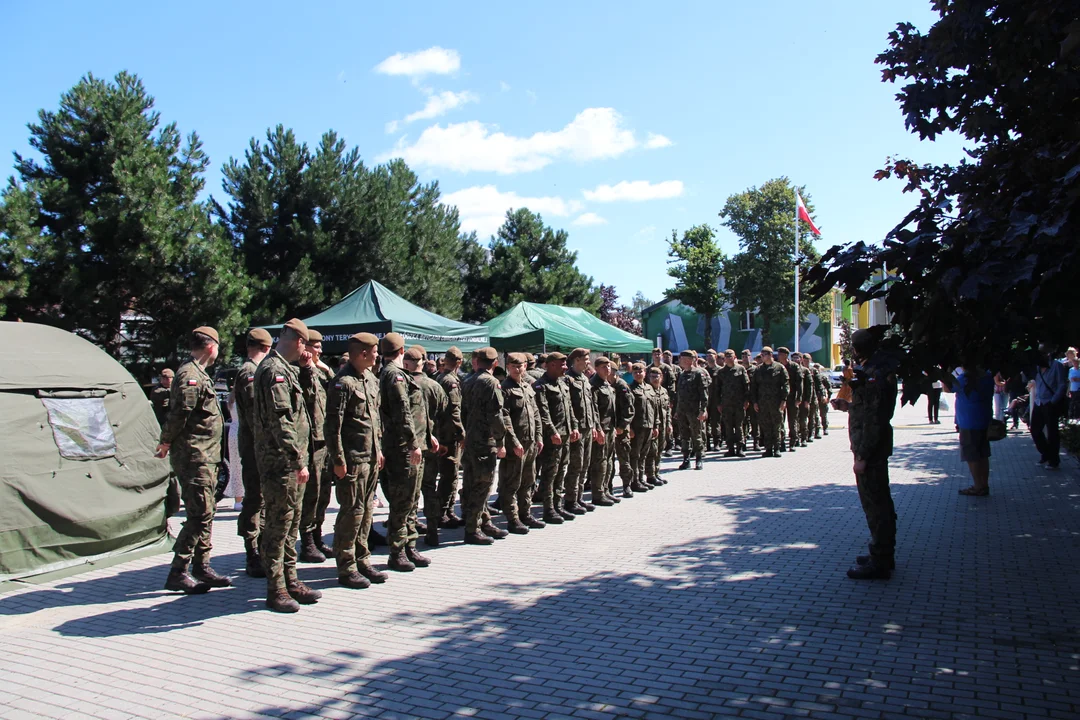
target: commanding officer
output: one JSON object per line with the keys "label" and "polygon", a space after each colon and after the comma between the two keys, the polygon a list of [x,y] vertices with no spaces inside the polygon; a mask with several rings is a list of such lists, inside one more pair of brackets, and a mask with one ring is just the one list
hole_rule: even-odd
{"label": "commanding officer", "polygon": [[751,387],[751,400],[758,415],[758,423],[764,457],[780,457],[778,433],[782,433],[781,419],[789,394],[789,375],[785,367],[773,360],[772,347],[766,346],[761,349],[762,362],[754,372]]}
{"label": "commanding officer", "polygon": [[667,480],[660,478],[660,456],[659,438],[665,431],[671,433],[672,412],[666,391],[662,386],[662,380],[661,373],[655,368],[650,368],[647,372],[647,380],[653,393],[652,399],[655,405],[656,412],[659,425],[657,438],[651,440],[645,463],[645,475],[644,484],[650,488],[667,484]]}
{"label": "commanding officer", "polygon": [[420,481],[420,474],[423,452],[432,446],[422,388],[404,368],[404,338],[396,332],[389,332],[380,340],[379,347],[384,362],[380,378],[380,397],[384,423],[384,444],[385,466],[383,476],[383,485],[389,505],[389,515],[387,525],[387,540],[390,547],[388,566],[392,571],[407,572],[430,565],[430,560],[416,551],[415,544],[418,537],[415,513]]}
{"label": "commanding officer", "polygon": [[361,589],[386,580],[386,575],[372,568],[367,540],[373,519],[374,501],[379,471],[383,464],[379,382],[371,371],[377,356],[378,339],[372,333],[359,333],[349,337],[347,361],[332,382],[328,392],[325,434],[328,456],[336,481],[336,492],[339,508],[334,530],[334,548],[339,584],[350,589]]}
{"label": "commanding officer", "polygon": [[439,541],[437,529],[443,514],[443,509],[438,497],[437,484],[439,461],[445,453],[444,440],[450,443],[457,441],[454,437],[447,438],[447,423],[448,401],[447,395],[438,382],[426,374],[426,350],[422,346],[414,345],[405,354],[405,366],[422,390],[426,406],[429,432],[435,439],[430,450],[425,450],[421,467],[420,496],[423,500],[423,511],[427,527],[422,527],[417,522],[418,532],[425,532],[425,544],[431,547],[437,546]]}
{"label": "commanding officer", "polygon": [[733,349],[727,349],[724,354],[724,366],[719,369],[713,384],[713,404],[721,414],[727,447],[726,457],[744,457],[745,441],[743,433],[745,420],[745,412],[749,405],[749,393],[750,387],[749,378],[744,367],[735,361],[736,356]]}
{"label": "commanding officer", "polygon": [[299,562],[312,563],[322,563],[333,550],[322,543],[321,530],[332,487],[326,464],[326,453],[324,435],[326,412],[326,386],[332,377],[328,367],[320,363],[322,336],[318,330],[309,329],[307,349],[312,361],[300,368],[299,377],[309,415],[311,428],[311,441],[309,445],[309,480],[302,489],[301,515],[299,528],[300,542]]}
{"label": "commanding officer", "polygon": [[[499,383],[492,372],[497,363],[498,353],[493,347],[486,347],[477,351],[473,360],[478,370],[467,383],[463,395],[463,419],[465,423],[465,446],[462,459],[463,469],[462,506],[465,524],[465,544],[489,545],[496,539],[503,539],[509,534],[492,523],[487,505],[496,469],[496,460],[506,456],[505,436],[513,433],[509,417],[505,411]],[[513,451],[519,459],[524,457],[524,448],[519,442]]]}
{"label": "commanding officer", "polygon": [[802,380],[800,368],[796,363],[790,361],[788,348],[784,347],[777,348],[776,363],[780,365],[787,371],[789,380],[789,390],[785,405],[784,414],[787,420],[788,436],[787,442],[785,446],[783,423],[782,421],[780,430],[780,450],[794,452],[798,446],[798,409],[802,399]]}
{"label": "commanding officer", "polygon": [[159,385],[151,392],[150,401],[156,417],[160,426],[164,426],[168,414],[171,392],[171,388],[175,373],[171,368],[166,368],[161,371],[159,378]]}
{"label": "commanding officer", "polygon": [[[659,419],[656,411],[657,407],[652,398],[652,391],[645,381],[646,371],[644,363],[635,363],[632,367],[633,380],[629,385],[634,408],[634,413],[630,431],[631,445],[631,465],[633,472],[633,480],[628,488],[624,482],[623,497],[632,497],[634,492],[646,492],[651,486],[644,484],[645,465],[652,439],[659,439]],[[658,368],[652,372],[660,372]]]}
{"label": "commanding officer", "polygon": [[570,390],[571,405],[579,433],[577,439],[571,439],[569,446],[569,457],[565,483],[565,496],[564,509],[572,514],[583,515],[588,511],[595,510],[595,506],[583,501],[583,488],[586,481],[590,465],[592,448],[600,435],[590,381],[585,372],[589,363],[590,351],[584,348],[578,348],[569,353],[568,362],[571,366],[566,375]]}
{"label": "commanding officer", "polygon": [[877,337],[865,328],[852,334],[852,348],[861,368],[849,383],[852,389],[851,402],[836,398],[832,403],[835,408],[849,413],[849,435],[857,486],[871,536],[869,556],[860,556],[846,574],[853,579],[888,579],[894,566],[896,514],[889,486],[888,460],[893,448],[893,430],[891,424],[897,393],[895,359],[879,350]]}
{"label": "commanding officer", "polygon": [[[621,375],[612,372],[611,381],[615,391],[614,453],[618,460],[620,477],[624,496],[632,496],[631,484],[634,478],[631,460],[631,427],[635,412],[633,397],[628,384]],[[615,502],[621,502],[613,495],[613,471],[609,476],[606,486],[608,497]],[[627,363],[630,368],[630,377],[633,381],[632,365]]]}
{"label": "commanding officer", "polygon": [[254,377],[259,365],[269,352],[272,345],[272,338],[264,328],[254,328],[248,332],[246,342],[247,359],[241,366],[236,376],[234,394],[238,417],[238,448],[241,461],[242,479],[244,490],[244,502],[237,520],[237,534],[244,538],[245,554],[245,572],[252,578],[265,578],[263,563],[258,549],[263,502],[261,481],[256,454],[254,433],[255,394]]}
{"label": "commanding officer", "polygon": [[219,344],[218,335],[214,328],[204,326],[195,329],[190,338],[191,359],[180,366],[170,390],[169,409],[154,456],[158,458],[169,456],[172,469],[180,481],[186,518],[174,546],[174,556],[164,589],[192,594],[206,593],[211,587],[229,587],[232,581],[217,573],[210,565],[211,535],[216,503],[215,498],[218,465],[221,461],[221,449],[223,422],[213,380],[205,370],[217,360]]}
{"label": "commanding officer", "polygon": [[264,504],[264,525],[261,537],[261,549],[267,580],[267,607],[276,612],[298,612],[299,604],[315,604],[322,593],[299,581],[296,571],[296,543],[300,519],[302,486],[308,482],[311,470],[309,466],[310,421],[297,368],[291,364],[298,361],[305,367],[313,361],[305,348],[309,331],[299,319],[292,319],[285,323],[276,348],[270,351],[260,363],[254,377],[254,432]]}
{"label": "commanding officer", "polygon": [[606,487],[614,457],[614,434],[616,411],[616,392],[610,381],[613,375],[610,358],[598,357],[594,363],[595,373],[589,381],[593,404],[597,414],[597,437],[592,448],[589,470],[589,480],[592,503],[597,506],[613,506],[616,500],[609,496]]}
{"label": "commanding officer", "polygon": [[[437,494],[443,513],[437,526],[451,528],[459,527],[462,519],[453,513],[455,499],[458,489],[458,471],[460,466],[464,428],[461,417],[461,405],[462,399],[460,370],[463,360],[463,354],[455,345],[446,350],[443,360],[443,371],[436,376],[436,380],[446,394],[447,402],[445,438],[448,442],[442,447],[442,454],[438,461],[439,479],[437,485]],[[428,532],[432,531],[430,518],[428,524]]]}
{"label": "commanding officer", "polygon": [[706,449],[719,451],[722,438],[722,421],[721,414],[715,400],[716,395],[714,388],[717,375],[723,364],[719,359],[719,355],[716,350],[709,348],[706,354],[706,371],[709,380],[710,396],[714,401],[709,403],[708,410],[708,419],[706,431]]}
{"label": "commanding officer", "polygon": [[675,409],[675,413],[680,432],[683,462],[678,469],[689,469],[691,450],[695,458],[695,469],[700,471],[703,467],[702,458],[703,448],[701,427],[707,419],[708,398],[710,381],[705,371],[696,366],[696,353],[691,350],[685,350],[680,353],[679,361],[682,371],[678,376]]}
{"label": "commanding officer", "polygon": [[[546,524],[532,517],[531,512],[532,496],[536,478],[536,459],[538,451],[542,448],[542,426],[533,388],[527,375],[527,356],[523,353],[511,353],[507,359],[507,376],[501,384],[504,405],[511,424],[511,432],[506,435],[507,441],[503,445],[511,448],[499,464],[499,496],[510,534],[527,534],[530,528],[543,528]],[[517,453],[520,446],[522,454]]]}
{"label": "commanding officer", "polygon": [[544,507],[543,520],[550,524],[559,524],[577,517],[572,513],[565,511],[561,506],[564,479],[568,460],[568,443],[579,436],[574,416],[570,404],[570,388],[563,379],[566,369],[566,356],[557,351],[547,354],[544,375],[533,384],[543,429],[542,441],[544,446],[538,457],[541,466],[540,491]]}

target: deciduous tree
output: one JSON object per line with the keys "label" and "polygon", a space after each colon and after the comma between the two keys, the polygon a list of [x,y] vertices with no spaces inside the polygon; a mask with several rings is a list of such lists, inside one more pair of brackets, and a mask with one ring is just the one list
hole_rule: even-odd
{"label": "deciduous tree", "polygon": [[705,347],[712,347],[711,326],[712,318],[720,313],[727,298],[726,292],[720,288],[719,279],[724,270],[725,258],[715,240],[715,232],[709,225],[697,225],[684,232],[681,239],[674,229],[669,243],[669,266],[666,273],[675,280],[675,285],[666,291],[665,295],[693,308],[705,318]]}

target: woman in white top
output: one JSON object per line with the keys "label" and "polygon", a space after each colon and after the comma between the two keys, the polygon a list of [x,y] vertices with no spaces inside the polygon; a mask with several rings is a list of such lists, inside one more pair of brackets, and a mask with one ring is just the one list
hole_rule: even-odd
{"label": "woman in white top", "polygon": [[229,480],[223,496],[234,498],[234,510],[242,510],[243,496],[243,486],[241,460],[238,445],[238,434],[239,422],[234,393],[230,393],[227,404],[227,408],[230,416],[227,441],[228,445],[228,458]]}

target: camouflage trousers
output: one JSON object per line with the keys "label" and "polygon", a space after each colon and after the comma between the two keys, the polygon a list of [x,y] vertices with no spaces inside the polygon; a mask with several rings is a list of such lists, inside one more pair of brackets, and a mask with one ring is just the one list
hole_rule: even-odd
{"label": "camouflage trousers", "polygon": [[438,482],[440,470],[440,462],[443,458],[426,450],[423,454],[423,470],[421,481],[420,493],[423,501],[423,514],[428,525],[436,527],[445,513],[443,504],[438,492]]}
{"label": "camouflage trousers", "polygon": [[439,477],[437,483],[437,492],[439,503],[443,510],[444,516],[452,513],[459,487],[459,471],[461,464],[462,449],[460,443],[454,447],[454,452],[440,458],[438,462]]}
{"label": "camouflage trousers", "polygon": [[746,438],[752,439],[755,445],[760,439],[759,413],[754,408],[752,402],[747,410],[744,425],[744,434]]}
{"label": "camouflage trousers", "polygon": [[461,492],[462,502],[462,513],[465,520],[465,533],[479,532],[482,525],[490,520],[490,512],[488,508],[488,500],[490,496],[495,474],[497,461],[497,449],[484,447],[470,448],[466,447],[462,455],[463,479]]}
{"label": "camouflage trousers", "polygon": [[237,520],[237,535],[244,538],[247,542],[257,543],[259,538],[263,505],[261,481],[253,441],[239,441],[239,446],[244,494],[243,504]]}
{"label": "camouflage trousers", "polygon": [[707,444],[712,445],[714,449],[718,449],[722,435],[721,429],[722,425],[722,413],[715,407],[710,405],[706,426],[706,438]]}
{"label": "camouflage trousers", "polygon": [[673,447],[675,433],[669,432],[669,423],[665,420],[660,420],[658,428],[659,432],[658,440],[659,440],[661,453],[662,452]]}
{"label": "camouflage trousers", "polygon": [[541,467],[540,478],[540,493],[545,512],[550,512],[561,503],[563,495],[563,486],[568,460],[568,445],[565,439],[561,445],[550,444],[546,441],[543,449],[538,458]]}
{"label": "camouflage trousers", "polygon": [[588,474],[591,496],[594,501],[604,495],[608,490],[607,486],[611,473],[611,467],[614,461],[614,430],[602,431],[604,440],[603,444],[593,442],[591,451],[590,464]]}
{"label": "camouflage trousers", "polygon": [[[618,460],[619,468],[619,475],[622,482],[622,486],[624,490],[629,487],[630,483],[634,480],[633,464],[631,459],[632,449],[632,443],[628,432],[615,436],[614,445],[614,454]],[[610,479],[607,488],[610,493],[612,486]]]}
{"label": "camouflage trousers", "polygon": [[810,425],[811,407],[800,403],[798,411],[798,434],[799,438],[802,442],[806,442],[809,438],[810,434]]}
{"label": "camouflage trousers", "polygon": [[578,441],[569,443],[568,467],[565,480],[565,499],[567,503],[581,503],[584,486],[588,476],[593,446],[592,429],[581,429],[581,436]]}
{"label": "camouflage trousers", "polygon": [[215,492],[217,481],[217,464],[195,463],[171,457],[171,465],[180,482],[185,515],[183,526],[174,544],[173,568],[186,569],[194,557],[195,563],[208,562],[212,548],[211,535],[216,506]]}
{"label": "camouflage trousers", "polygon": [[757,413],[758,423],[758,429],[760,436],[760,443],[763,450],[770,451],[778,449],[783,417],[782,412],[777,404],[770,403],[766,405],[758,403],[760,408]]}
{"label": "camouflage trousers", "polygon": [[896,532],[896,515],[890,489],[887,461],[882,462],[868,463],[863,473],[855,475],[860,499],[871,536],[869,546],[870,554],[876,558],[892,558],[895,550]]}
{"label": "camouflage trousers", "polygon": [[308,465],[311,473],[311,477],[305,487],[302,506],[300,524],[300,533],[321,532],[322,526],[325,520],[325,516],[333,490],[333,479],[332,470],[328,467],[326,446],[322,444],[317,448],[313,448]]}
{"label": "camouflage trousers", "polygon": [[339,508],[334,530],[334,548],[338,574],[344,576],[357,569],[358,563],[369,563],[368,535],[372,526],[375,502],[374,502],[379,473],[377,463],[373,457],[348,467],[346,476],[336,481],[336,492]]}
{"label": "camouflage trousers", "polygon": [[631,463],[633,470],[633,482],[640,482],[646,477],[651,465],[649,454],[658,444],[653,442],[651,429],[646,428],[634,431],[635,435],[631,440]]}
{"label": "camouflage trousers", "polygon": [[660,467],[661,452],[659,444],[659,438],[654,438],[649,441],[649,446],[646,454],[645,463],[645,471],[646,479],[652,481],[659,477]]}
{"label": "camouflage trousers", "polygon": [[396,448],[387,450],[382,479],[382,484],[389,506],[387,525],[387,541],[391,552],[403,550],[406,546],[415,544],[418,537],[416,526],[416,508],[419,497],[423,461],[418,465],[412,465],[409,461],[410,454],[407,448]]}
{"label": "camouflage trousers", "polygon": [[696,458],[701,458],[703,453],[703,442],[702,423],[697,416],[683,412],[679,412],[677,418],[682,445],[681,447],[684,458],[692,456]]}
{"label": "camouflage trousers", "polygon": [[722,413],[725,432],[725,440],[729,451],[734,451],[742,448],[745,443],[745,438],[743,434],[745,418],[745,411],[742,405],[737,403],[729,405],[725,405]]}
{"label": "camouflage trousers", "polygon": [[531,513],[532,498],[536,482],[536,465],[537,455],[535,443],[527,442],[524,446],[524,455],[519,458],[512,450],[508,450],[505,457],[499,462],[498,469],[499,480],[498,485],[498,498],[506,518],[511,521],[527,518]]}
{"label": "camouflage trousers", "polygon": [[821,399],[819,402],[820,425],[822,430],[827,433],[829,427],[828,418],[829,400],[827,397]]}
{"label": "camouflage trousers", "polygon": [[[800,404],[793,400],[788,400],[784,415],[786,416],[789,442],[794,443],[798,441],[798,405]],[[780,432],[783,436],[783,427],[781,424]]]}
{"label": "camouflage trousers", "polygon": [[304,487],[298,484],[295,471],[291,471],[280,465],[268,465],[260,468],[262,479],[262,492],[264,504],[264,520],[260,541],[260,549],[267,578],[268,592],[272,594],[281,591],[297,580],[296,569],[297,552],[296,547],[300,518],[300,509]]}

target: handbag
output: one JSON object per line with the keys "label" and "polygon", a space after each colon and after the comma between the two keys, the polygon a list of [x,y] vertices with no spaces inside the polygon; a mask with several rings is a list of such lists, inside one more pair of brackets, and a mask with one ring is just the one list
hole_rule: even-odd
{"label": "handbag", "polygon": [[991,419],[987,432],[988,440],[993,441],[998,441],[1004,439],[1007,435],[1007,426],[1005,422],[995,419]]}

